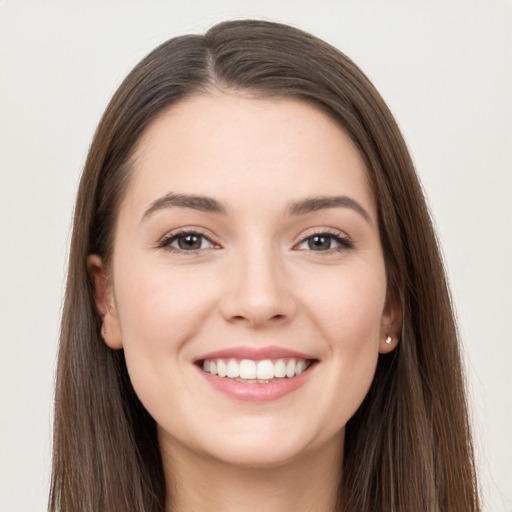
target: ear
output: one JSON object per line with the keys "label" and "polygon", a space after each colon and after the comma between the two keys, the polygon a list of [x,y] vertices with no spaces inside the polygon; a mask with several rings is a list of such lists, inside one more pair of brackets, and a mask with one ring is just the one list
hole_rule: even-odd
{"label": "ear", "polygon": [[113,349],[118,349],[122,348],[122,339],[120,325],[115,302],[112,286],[110,282],[103,262],[100,256],[93,254],[88,256],[87,261],[87,267],[90,279],[93,286],[96,305],[102,321],[102,326],[101,333],[106,345]]}
{"label": "ear", "polygon": [[401,297],[399,293],[388,290],[388,294],[382,316],[379,345],[379,353],[385,354],[390,352],[395,349],[398,344],[401,330],[403,310]]}

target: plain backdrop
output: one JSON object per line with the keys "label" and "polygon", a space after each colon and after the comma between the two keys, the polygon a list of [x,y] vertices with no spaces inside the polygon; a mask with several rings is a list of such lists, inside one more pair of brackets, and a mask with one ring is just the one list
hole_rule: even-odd
{"label": "plain backdrop", "polygon": [[348,54],[370,77],[390,105],[410,147],[432,209],[444,251],[464,346],[485,512],[512,511],[512,130],[512,4],[510,0],[379,1],[223,0],[209,1],[89,0],[0,0],[0,512],[45,511],[49,476],[53,385],[59,323],[74,196],[89,144],[106,103],[127,72],[154,46],[175,35],[202,31],[223,19],[256,17],[288,23],[318,35]]}

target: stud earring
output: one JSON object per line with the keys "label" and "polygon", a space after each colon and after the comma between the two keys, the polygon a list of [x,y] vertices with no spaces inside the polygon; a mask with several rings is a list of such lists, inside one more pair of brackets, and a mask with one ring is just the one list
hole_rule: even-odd
{"label": "stud earring", "polygon": [[388,336],[385,341],[386,344],[389,345],[390,345],[392,341],[392,337],[390,336]]}

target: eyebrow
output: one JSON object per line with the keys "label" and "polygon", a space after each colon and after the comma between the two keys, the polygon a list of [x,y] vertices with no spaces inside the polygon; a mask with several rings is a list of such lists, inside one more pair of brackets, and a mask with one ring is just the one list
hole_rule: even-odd
{"label": "eyebrow", "polygon": [[225,214],[227,213],[227,208],[219,201],[209,197],[196,195],[182,194],[170,193],[157,199],[151,203],[149,207],[143,214],[142,220],[144,220],[159,210],[176,207],[183,208],[187,208],[207,212]]}
{"label": "eyebrow", "polygon": [[301,215],[325,209],[341,207],[351,209],[363,217],[367,222],[371,224],[371,218],[367,211],[355,200],[347,196],[322,196],[320,197],[314,197],[291,203],[288,208],[288,213],[291,215]]}
{"label": "eyebrow", "polygon": [[[228,209],[223,203],[210,197],[197,195],[183,194],[179,194],[171,192],[153,201],[143,215],[142,220],[144,220],[159,210],[176,207],[181,208],[187,208],[210,213],[227,214]],[[287,214],[294,216],[302,215],[325,209],[336,208],[342,207],[351,209],[363,217],[367,222],[371,224],[371,219],[367,211],[355,200],[347,196],[322,196],[318,197],[313,197],[290,203],[287,208]]]}

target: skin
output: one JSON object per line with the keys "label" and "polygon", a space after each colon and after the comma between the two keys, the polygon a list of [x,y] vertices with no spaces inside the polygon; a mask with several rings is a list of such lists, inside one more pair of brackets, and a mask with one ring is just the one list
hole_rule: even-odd
{"label": "skin", "polygon": [[[113,349],[123,348],[134,389],[156,422],[173,510],[278,510],[282,511],[333,510],[341,465],[345,425],[363,401],[374,376],[378,354],[394,349],[401,312],[387,296],[386,274],[379,235],[376,206],[359,153],[344,131],[325,114],[305,103],[288,99],[254,99],[235,94],[196,95],[173,106],[150,125],[137,145],[133,175],[119,212],[112,263],[108,270],[97,255],[89,256],[89,269],[96,288],[98,305],[103,317],[105,342]],[[319,361],[303,386],[277,400],[263,403],[241,401],[220,393],[205,382],[192,360],[207,352],[241,345],[255,347],[274,345],[310,354]],[[162,208],[143,215],[156,200],[169,193],[207,196],[225,204],[226,214],[183,207]],[[338,206],[290,216],[288,204],[310,197],[347,196],[363,208],[369,218],[349,206]],[[199,250],[180,249],[177,238],[162,247],[162,240],[185,228],[204,236]],[[326,233],[321,251],[310,245],[312,235]],[[349,241],[350,248],[335,240],[335,235]]]}

